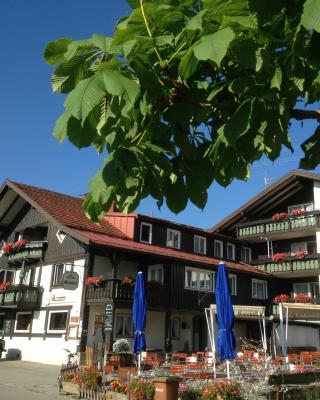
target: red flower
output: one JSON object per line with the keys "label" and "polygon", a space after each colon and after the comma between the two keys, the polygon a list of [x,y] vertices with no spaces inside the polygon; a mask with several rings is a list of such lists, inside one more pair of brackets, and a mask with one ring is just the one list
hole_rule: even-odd
{"label": "red flower", "polygon": [[11,282],[1,282],[0,285],[0,293],[5,293],[8,288],[12,285]]}
{"label": "red flower", "polygon": [[273,303],[279,304],[277,303],[284,303],[282,302],[286,303],[290,302],[290,296],[285,294],[282,294],[277,296],[273,299]]}
{"label": "red flower", "polygon": [[310,296],[303,294],[297,294],[294,299],[295,302],[298,303],[310,303],[312,298]]}
{"label": "red flower", "polygon": [[20,240],[18,241],[13,244],[13,248],[14,250],[24,248],[29,241],[27,240]]}
{"label": "red flower", "polygon": [[132,286],[136,285],[135,284],[135,278],[130,276],[125,276],[122,281],[122,284]]}
{"label": "red flower", "polygon": [[296,251],[294,254],[295,257],[299,259],[304,259],[307,253],[307,252],[299,250],[300,251]]}
{"label": "red flower", "polygon": [[87,277],[85,281],[85,285],[88,286],[94,286],[98,287],[102,282],[104,278],[103,275],[101,275],[97,276]]}
{"label": "red flower", "polygon": [[12,243],[6,243],[8,244],[4,244],[2,248],[3,252],[7,255],[12,253],[14,248],[14,244]]}
{"label": "red flower", "polygon": [[287,253],[277,253],[272,256],[272,261],[277,263],[281,263],[285,261],[287,259],[288,255]]}
{"label": "red flower", "polygon": [[280,212],[282,213],[277,213],[272,216],[272,220],[275,221],[280,221],[288,217],[288,213],[284,212]]}
{"label": "red flower", "polygon": [[294,209],[296,210],[292,210],[290,213],[290,215],[297,216],[305,214],[306,211],[303,209]]}

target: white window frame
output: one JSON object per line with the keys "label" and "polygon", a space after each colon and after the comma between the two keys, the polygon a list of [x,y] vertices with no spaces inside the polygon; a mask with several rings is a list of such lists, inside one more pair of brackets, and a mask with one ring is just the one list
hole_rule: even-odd
{"label": "white window frame", "polygon": [[161,282],[163,285],[164,279],[164,269],[162,264],[157,264],[153,265],[149,265],[148,268],[148,281],[152,281],[153,280],[151,276],[152,274],[151,275],[152,270],[162,270],[162,279],[160,280],[156,279],[156,281]]}
{"label": "white window frame", "polygon": [[[15,282],[15,279],[16,275],[15,270],[11,269],[0,269],[0,272],[5,271],[5,275],[4,273],[5,278],[3,282],[7,282],[7,271],[13,272],[13,277],[12,284],[16,283]],[[0,282],[2,282],[1,280]]]}
{"label": "white window frame", "polygon": [[[61,334],[66,333],[68,325],[68,310],[50,310],[48,314],[47,331],[48,334],[52,333]],[[67,316],[66,321],[66,325],[65,329],[50,329],[50,323],[52,314],[56,314],[58,313],[65,313]]]}
{"label": "white window frame", "polygon": [[297,285],[307,285],[308,287],[308,293],[307,295],[311,297],[313,296],[311,288],[312,284],[317,282],[294,282],[293,285],[293,293],[295,298],[298,294],[302,294],[302,293],[297,291],[296,289]]}
{"label": "white window frame", "polygon": [[[298,251],[307,252],[307,242],[292,242],[291,245],[291,255],[293,255]],[[295,245],[303,245],[299,247],[302,249],[301,250],[297,250],[293,251],[293,246]]]}
{"label": "white window frame", "polygon": [[[185,267],[185,271],[184,278],[185,284],[184,286],[186,290],[198,291],[205,292],[213,292],[214,294],[215,288],[215,272],[202,269],[195,268],[187,266]],[[207,273],[212,275],[211,284],[211,288],[207,289],[206,288],[204,289],[200,288],[199,278],[199,274],[202,273]],[[197,284],[198,284],[197,288],[192,288],[187,286],[186,283],[186,275],[188,271],[195,272],[197,273]]]}
{"label": "white window frame", "polygon": [[[115,328],[114,335],[115,333],[115,338],[131,338],[134,336],[132,322],[132,314],[126,313],[117,313],[115,317]],[[118,317],[131,318],[130,335],[118,335],[117,331],[118,331],[117,323]]]}
{"label": "white window frame", "polygon": [[[204,254],[205,256],[206,252],[206,237],[197,235],[194,235],[194,252],[200,254]],[[203,246],[204,251],[202,253],[200,250],[200,240],[203,240],[204,243]],[[199,248],[197,250],[196,247],[196,240],[198,239]]]}
{"label": "white window frame", "polygon": [[[141,222],[140,229],[140,242],[143,243],[151,244],[152,242],[152,224],[147,223],[145,222]],[[149,228],[149,240],[147,241],[142,240],[142,226],[148,226]]]}
{"label": "white window frame", "polygon": [[61,287],[61,283],[57,283],[55,282],[56,274],[56,266],[63,265],[63,272],[62,276],[65,272],[73,271],[73,268],[74,266],[72,262],[64,262],[66,263],[60,262],[62,263],[57,263],[53,264],[52,268],[52,272],[53,276],[52,277],[52,281],[51,286],[54,287]]}
{"label": "white window frame", "polygon": [[[4,318],[6,314],[3,312],[1,312],[0,315],[0,317],[4,316]],[[2,335],[4,332],[4,325],[2,331],[0,328],[0,334]],[[4,321],[5,323],[5,318]]]}
{"label": "white window frame", "polygon": [[[235,259],[235,244],[228,242],[227,241],[227,245],[226,249],[227,249],[226,255],[227,259],[232,260],[234,261]],[[228,246],[231,246],[232,248],[232,258],[228,258]]]}
{"label": "white window frame", "polygon": [[[252,258],[252,249],[248,247],[244,246],[242,246],[241,249],[241,261],[248,263],[247,262],[251,262]],[[243,253],[242,252],[244,251],[248,251],[249,255],[249,260],[247,261],[245,258],[247,257],[243,257]]]}
{"label": "white window frame", "polygon": [[[214,240],[214,257],[223,258],[223,252],[224,254],[223,247],[223,241],[219,240]],[[215,246],[217,242],[220,246],[221,251],[221,255],[220,256],[216,255],[216,248]]]}
{"label": "white window frame", "polygon": [[14,332],[19,333],[30,333],[32,328],[32,324],[30,325],[30,329],[26,330],[22,329],[22,330],[17,329],[18,316],[21,315],[25,315],[27,314],[32,316],[32,312],[30,311],[25,312],[25,311],[23,312],[17,312],[16,314],[15,321]]}
{"label": "white window frame", "polygon": [[[179,230],[175,230],[170,228],[167,228],[167,229],[166,246],[169,247],[176,249],[180,249],[181,241],[181,232]],[[171,246],[169,243],[169,233],[177,233],[178,235],[178,245],[176,248],[173,244],[173,241]]]}
{"label": "white window frame", "polygon": [[310,212],[314,210],[314,206],[313,202],[307,202],[309,203],[305,203],[289,206],[288,207],[288,211],[289,215],[292,211],[299,209],[302,209],[306,211],[307,213],[306,208],[307,210],[308,206],[311,206],[311,210],[307,211]]}
{"label": "white window frame", "polygon": [[233,296],[237,296],[237,275],[233,274],[229,274],[228,277],[230,280],[230,277],[233,283],[230,288],[230,294]]}
{"label": "white window frame", "polygon": [[[266,300],[268,299],[268,286],[267,281],[263,280],[259,280],[259,279],[252,278],[251,282],[252,290],[252,297],[253,299]],[[258,297],[254,295],[254,283],[259,284],[263,284],[265,287],[265,296],[264,298]]]}

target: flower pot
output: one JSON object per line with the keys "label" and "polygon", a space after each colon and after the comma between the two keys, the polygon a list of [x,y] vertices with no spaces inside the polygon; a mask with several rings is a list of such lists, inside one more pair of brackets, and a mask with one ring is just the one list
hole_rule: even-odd
{"label": "flower pot", "polygon": [[131,374],[135,376],[137,372],[137,368],[135,367],[129,366],[131,367],[120,367],[118,368],[118,372],[119,380],[123,382],[127,382],[128,378],[128,375]]}
{"label": "flower pot", "polygon": [[178,377],[157,377],[152,380],[155,386],[155,391],[154,400],[177,400],[178,398],[178,391],[179,383],[182,379]]}

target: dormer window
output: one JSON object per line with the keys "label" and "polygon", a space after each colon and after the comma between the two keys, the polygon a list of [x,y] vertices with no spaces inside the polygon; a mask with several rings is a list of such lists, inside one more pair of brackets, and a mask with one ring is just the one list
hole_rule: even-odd
{"label": "dormer window", "polygon": [[145,243],[151,244],[152,240],[152,225],[148,223],[142,222],[140,226],[140,242]]}
{"label": "dormer window", "polygon": [[295,211],[297,210],[301,210],[305,212],[308,212],[313,211],[314,207],[313,208],[313,203],[304,203],[300,204],[294,205],[288,207],[288,213],[290,214]]}
{"label": "dormer window", "polygon": [[202,254],[206,254],[206,238],[204,237],[199,236],[195,235],[194,238],[194,252],[197,253]]}
{"label": "dormer window", "polygon": [[173,248],[180,249],[180,241],[181,235],[180,231],[175,230],[171,229],[167,229],[167,247],[171,247]]}

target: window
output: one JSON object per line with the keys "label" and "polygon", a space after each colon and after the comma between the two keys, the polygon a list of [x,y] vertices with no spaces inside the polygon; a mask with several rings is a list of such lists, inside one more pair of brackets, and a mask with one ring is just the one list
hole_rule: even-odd
{"label": "window", "polygon": [[66,331],[67,325],[67,321],[68,311],[50,311],[49,314],[48,323],[48,327],[47,332],[59,333],[63,333]]}
{"label": "window", "polygon": [[214,256],[219,258],[223,258],[223,242],[219,240],[215,240],[214,243]]}
{"label": "window", "polygon": [[185,288],[188,289],[204,291],[213,291],[214,274],[215,273],[202,270],[187,268],[186,267],[185,276]]}
{"label": "window", "polygon": [[288,211],[289,215],[292,211],[299,210],[304,210],[306,212],[313,211],[314,207],[313,208],[313,203],[302,203],[304,204],[293,205],[288,207]]}
{"label": "window", "polygon": [[180,338],[180,319],[178,318],[174,318],[174,317],[170,319],[171,331],[171,338],[174,340],[179,340]]}
{"label": "window", "polygon": [[52,282],[52,286],[60,286],[62,283],[63,276],[65,272],[67,272],[72,271],[73,267],[71,263],[67,263],[63,264],[55,264],[53,267],[53,273]]}
{"label": "window", "polygon": [[227,243],[227,259],[231,260],[235,260],[235,245],[230,243]]}
{"label": "window", "polygon": [[142,222],[140,228],[140,242],[147,243],[151,244],[152,240],[152,225],[147,223]]}
{"label": "window", "polygon": [[32,313],[30,312],[17,312],[16,316],[15,329],[16,332],[27,332],[29,333],[31,329],[32,319]]}
{"label": "window", "polygon": [[116,337],[131,337],[133,336],[132,317],[131,315],[123,314],[117,314],[116,319],[116,327],[115,329],[116,333]]}
{"label": "window", "polygon": [[265,281],[254,279],[252,279],[252,298],[265,300],[266,298],[267,300],[267,282]]}
{"label": "window", "polygon": [[241,261],[248,263],[251,261],[251,249],[247,247],[242,247],[241,250]]}
{"label": "window", "polygon": [[172,247],[178,249],[180,249],[180,231],[173,230],[171,229],[167,229],[167,245],[168,247]]}
{"label": "window", "polygon": [[7,282],[14,283],[14,279],[15,273],[13,270],[0,270],[0,282]]}
{"label": "window", "polygon": [[0,313],[0,333],[2,334],[4,330],[4,329],[5,313]]}
{"label": "window", "polygon": [[228,279],[229,279],[229,283],[230,293],[232,295],[237,295],[237,276],[232,274],[229,274]]}
{"label": "window", "polygon": [[163,280],[164,274],[163,265],[150,265],[148,268],[148,281],[154,281],[163,283],[164,278]]}
{"label": "window", "polygon": [[194,238],[194,252],[202,254],[206,254],[206,238],[204,237],[199,236],[195,235]]}
{"label": "window", "polygon": [[306,252],[307,252],[307,242],[297,242],[295,243],[291,243],[291,255],[295,255],[294,254],[299,251]]}
{"label": "window", "polygon": [[297,283],[294,283],[293,286],[294,296],[296,296],[298,294],[302,294],[310,296],[312,296],[311,288],[311,284],[307,282],[301,282]]}

